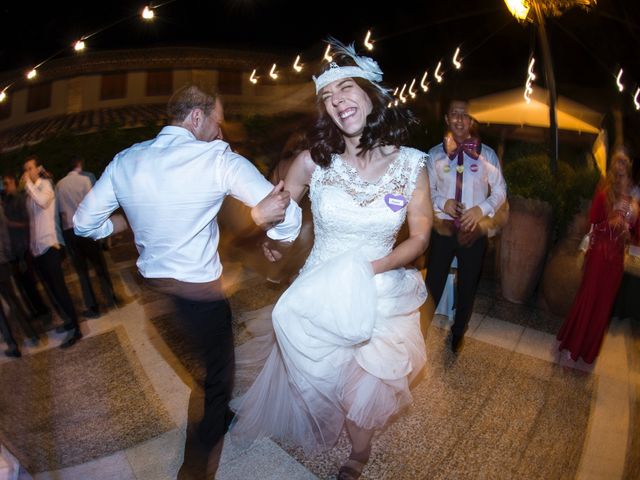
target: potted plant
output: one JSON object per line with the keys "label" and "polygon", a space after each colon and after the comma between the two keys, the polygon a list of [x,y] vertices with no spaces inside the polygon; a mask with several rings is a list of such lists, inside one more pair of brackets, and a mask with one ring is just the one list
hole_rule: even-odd
{"label": "potted plant", "polygon": [[558,203],[553,178],[549,166],[549,156],[541,151],[522,151],[504,166],[504,176],[508,187],[510,210],[509,220],[503,228],[501,236],[500,255],[502,297],[514,303],[524,303],[530,298],[540,278],[552,232],[552,219],[553,205]]}

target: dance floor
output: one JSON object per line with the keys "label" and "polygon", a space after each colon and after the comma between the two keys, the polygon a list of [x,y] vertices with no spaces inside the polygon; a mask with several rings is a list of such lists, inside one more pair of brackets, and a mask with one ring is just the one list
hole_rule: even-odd
{"label": "dance floor", "polygon": [[[490,283],[482,284],[464,348],[456,358],[446,347],[449,322],[444,316],[434,316],[426,338],[428,360],[424,375],[413,387],[414,404],[374,438],[371,460],[362,474],[364,480],[512,478],[639,478],[640,412],[640,327],[625,320],[613,321],[596,366],[570,362],[558,353],[554,335],[559,320],[530,305],[516,307],[499,299]],[[49,331],[44,342],[36,347],[23,345],[23,359],[0,358],[0,442],[21,461],[20,480],[174,480],[182,459],[189,398],[200,390],[197,381],[202,369],[173,334],[160,309],[154,318],[146,318],[145,307],[158,299],[144,294],[135,272],[135,249],[117,242],[107,256],[116,287],[128,301],[96,319],[81,322],[85,337],[67,352],[57,348],[64,335]],[[226,441],[218,480],[274,479],[332,479],[348,454],[348,442],[344,434],[336,446],[323,454],[308,456],[295,447],[264,439],[245,451]],[[250,338],[243,322],[254,312],[274,304],[283,288],[265,282],[264,266],[253,267],[246,256],[225,256],[225,284],[233,307],[237,346]],[[77,278],[68,268],[66,281],[75,289]],[[246,378],[236,386],[236,394],[246,387]]]}

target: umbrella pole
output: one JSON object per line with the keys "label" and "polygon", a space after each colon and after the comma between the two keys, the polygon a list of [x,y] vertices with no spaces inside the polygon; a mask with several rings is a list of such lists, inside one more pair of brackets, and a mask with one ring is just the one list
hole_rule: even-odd
{"label": "umbrella pole", "polygon": [[550,167],[553,175],[557,174],[558,148],[558,132],[556,107],[557,101],[555,80],[550,49],[547,36],[544,17],[537,2],[532,2],[537,19],[538,29],[538,34],[541,46],[545,73],[545,78],[549,94],[549,112],[550,134]]}

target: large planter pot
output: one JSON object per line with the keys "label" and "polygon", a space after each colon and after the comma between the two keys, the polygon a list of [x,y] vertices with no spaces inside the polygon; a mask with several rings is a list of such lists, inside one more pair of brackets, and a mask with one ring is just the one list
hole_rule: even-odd
{"label": "large planter pot", "polygon": [[586,209],[575,216],[567,232],[567,236],[560,241],[545,267],[540,289],[546,309],[558,316],[564,317],[569,311],[582,279],[582,268],[584,260],[584,254],[579,251],[579,244],[588,229],[588,212]]}
{"label": "large planter pot", "polygon": [[500,250],[500,268],[502,296],[507,300],[514,303],[524,303],[531,297],[539,280],[545,261],[551,230],[551,220],[552,210],[550,205],[546,202],[515,196],[509,199],[510,205],[510,215],[507,223],[502,230]]}

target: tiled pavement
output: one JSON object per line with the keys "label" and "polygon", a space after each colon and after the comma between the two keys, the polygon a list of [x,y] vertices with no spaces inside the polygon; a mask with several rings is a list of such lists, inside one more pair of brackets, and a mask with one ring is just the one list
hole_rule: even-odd
{"label": "tiled pavement", "polygon": [[[539,378],[540,385],[553,381],[558,389],[575,381],[590,397],[565,406],[570,413],[585,408],[585,425],[576,430],[580,435],[573,438],[559,432],[550,434],[552,449],[570,452],[576,458],[552,470],[564,478],[599,479],[638,478],[638,450],[640,431],[638,416],[640,386],[639,329],[627,320],[613,320],[595,367],[575,363],[558,354],[554,336],[557,320],[531,307],[514,306],[492,296],[490,291],[481,289],[468,333],[468,342],[455,365],[443,348],[448,322],[446,317],[435,315],[428,333],[429,361],[425,379],[415,387],[415,405],[375,439],[372,459],[362,478],[514,478],[544,478],[550,460],[537,457],[550,454],[541,443],[533,438],[540,429],[557,427],[544,418],[545,409],[557,404],[553,391],[547,393],[540,409],[526,412],[529,404],[516,402],[519,395],[535,396],[535,384],[516,381],[491,384],[489,379],[497,375],[507,379],[518,377],[506,370],[507,365],[526,372],[528,379]],[[150,382],[177,427],[159,436],[132,447],[80,465],[33,475],[21,470],[20,478],[68,480],[138,479],[158,480],[174,478],[181,460],[188,401],[192,380],[149,321],[138,301],[138,285],[132,275],[133,255],[115,249],[111,251],[111,270],[133,301],[96,319],[82,322],[84,336],[96,335],[119,327],[123,328]],[[325,456],[306,457],[294,448],[265,439],[243,452],[227,441],[217,479],[293,479],[330,478],[348,451],[344,441]],[[480,396],[474,418],[457,424],[450,418],[444,426],[437,416],[458,400],[446,392],[448,375],[460,375],[463,382],[472,381]],[[262,285],[262,277],[234,262],[227,262],[226,267],[227,289],[246,295],[235,306],[237,315],[265,306],[266,297],[255,303],[249,293]],[[24,347],[25,355],[58,346],[62,335],[49,332],[46,343],[38,347]],[[486,379],[466,378],[459,365],[468,365],[466,370],[469,375],[476,363],[486,365]],[[488,442],[519,458],[509,464],[484,444]],[[511,410],[499,407],[512,401],[520,407]],[[529,424],[527,435],[515,427]],[[18,361],[1,356],[0,364]],[[425,433],[426,427],[438,431]],[[568,394],[566,398],[580,399]]]}

